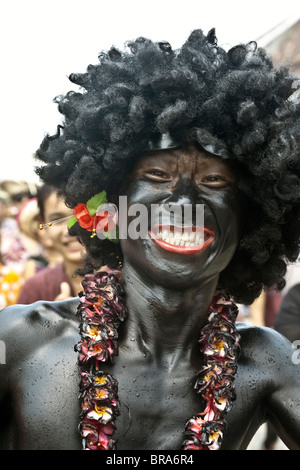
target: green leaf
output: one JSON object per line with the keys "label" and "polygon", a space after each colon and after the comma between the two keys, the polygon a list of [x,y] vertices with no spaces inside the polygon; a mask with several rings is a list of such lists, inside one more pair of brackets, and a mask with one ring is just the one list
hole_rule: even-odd
{"label": "green leaf", "polygon": [[105,192],[105,190],[100,193],[97,194],[87,201],[86,206],[90,215],[93,216],[96,214],[98,207],[107,202],[106,190]]}
{"label": "green leaf", "polygon": [[118,226],[116,226],[116,238],[112,238],[112,234],[114,233],[114,230],[103,232],[102,235],[103,235],[109,240],[114,243],[119,243],[119,233]]}
{"label": "green leaf", "polygon": [[77,221],[74,215],[71,219],[69,219],[67,224],[69,229],[70,228],[77,222]]}

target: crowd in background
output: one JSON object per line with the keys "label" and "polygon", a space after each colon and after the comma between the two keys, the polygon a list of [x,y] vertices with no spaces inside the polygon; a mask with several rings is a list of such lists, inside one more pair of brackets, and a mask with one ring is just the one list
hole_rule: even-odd
{"label": "crowd in background", "polygon": [[40,230],[40,225],[60,218],[64,218],[71,214],[71,210],[65,206],[64,202],[59,196],[54,188],[42,186],[24,181],[5,180],[0,183],[0,310],[7,306],[19,303],[28,304],[38,300],[62,300],[76,295],[80,288],[80,278],[72,274],[81,266],[82,262],[83,247],[72,237],[68,236],[66,220],[59,224],[54,224],[52,228]]}

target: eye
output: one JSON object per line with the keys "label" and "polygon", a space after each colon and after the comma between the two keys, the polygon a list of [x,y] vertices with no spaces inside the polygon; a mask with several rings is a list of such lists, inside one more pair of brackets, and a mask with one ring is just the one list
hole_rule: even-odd
{"label": "eye", "polygon": [[153,168],[153,169],[146,170],[144,174],[145,177],[150,180],[160,182],[170,181],[171,179],[170,175],[165,172],[164,170],[160,169]]}
{"label": "eye", "polygon": [[228,186],[231,182],[225,175],[221,174],[209,174],[211,175],[203,176],[201,179],[201,184],[203,184],[209,187],[216,188],[222,188]]}

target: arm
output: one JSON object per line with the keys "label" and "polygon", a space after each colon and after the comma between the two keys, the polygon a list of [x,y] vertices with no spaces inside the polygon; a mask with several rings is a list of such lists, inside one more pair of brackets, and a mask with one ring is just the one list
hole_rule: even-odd
{"label": "arm", "polygon": [[4,449],[8,448],[7,440],[8,438],[7,425],[8,427],[11,418],[8,404],[9,398],[9,388],[10,360],[8,352],[8,343],[9,331],[12,331],[10,327],[10,321],[13,317],[8,316],[13,307],[8,307],[1,311],[0,312],[0,449]]}
{"label": "arm", "polygon": [[[8,383],[9,363],[7,356],[7,351],[8,339],[10,335],[10,331],[13,331],[13,321],[14,315],[10,316],[10,312],[14,311],[14,307],[8,307],[0,311],[0,403],[7,390]],[[1,424],[1,417],[0,422]]]}
{"label": "arm", "polygon": [[[53,397],[49,391],[53,386],[54,374],[50,374],[47,365],[55,363],[54,357],[59,359],[64,356],[65,352],[69,352],[72,361],[74,352],[73,348],[78,340],[78,319],[75,314],[78,302],[75,298],[61,302],[37,302],[32,305],[16,305],[7,308],[0,312],[0,339],[6,344],[6,365],[0,365],[0,449],[21,449],[29,448],[27,438],[30,434],[28,425],[32,422],[31,435],[36,426],[35,420],[31,421],[32,405],[39,404],[50,394],[50,404]],[[50,411],[45,407],[45,413],[40,417],[46,421]],[[59,381],[65,380],[62,374],[58,374]],[[52,352],[48,358],[47,353],[49,347]]]}
{"label": "arm", "polygon": [[286,445],[291,449],[300,449],[300,351],[292,347],[291,343],[279,334],[271,330],[273,338],[272,347],[272,354],[274,361],[272,367],[272,377],[274,381],[271,393],[268,398],[268,418],[279,436]]}
{"label": "arm", "polygon": [[28,350],[37,342],[37,335],[33,336],[34,340],[28,340],[28,332],[30,329],[30,314],[33,315],[35,311],[28,305],[13,305],[0,311],[0,346],[4,353],[2,362],[0,357],[0,437],[4,424],[3,413],[7,418],[7,411],[6,400],[9,398],[11,390],[10,391],[11,376],[14,370],[22,369],[22,361],[26,360],[28,354]]}

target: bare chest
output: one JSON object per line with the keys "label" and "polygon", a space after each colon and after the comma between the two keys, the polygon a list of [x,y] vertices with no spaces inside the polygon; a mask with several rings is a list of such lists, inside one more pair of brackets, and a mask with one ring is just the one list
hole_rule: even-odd
{"label": "bare chest", "polygon": [[190,418],[202,410],[203,404],[201,397],[194,393],[195,377],[188,377],[174,374],[170,376],[159,371],[153,372],[149,374],[139,373],[131,377],[120,377],[119,384],[120,415],[118,419],[118,429],[116,435],[119,449],[181,449],[185,436],[185,425]]}
{"label": "bare chest", "polygon": [[[80,375],[72,337],[69,344],[64,344],[63,350],[51,344],[46,350],[39,350],[30,358],[22,363],[21,367],[14,371],[13,378],[14,384],[12,398],[15,424],[12,428],[18,429],[18,434],[12,433],[12,447],[27,449],[81,449],[81,442],[78,430],[80,410],[78,398]],[[180,370],[170,373],[160,368],[128,362],[124,365],[120,360],[108,370],[118,381],[119,413],[116,422],[117,429],[115,436],[118,450],[146,449],[181,450],[185,437],[185,427],[188,420],[204,409],[203,399],[194,390],[196,375],[195,371]],[[243,448],[245,442],[249,441],[260,423],[263,415],[257,388],[244,388],[245,374],[250,372],[240,367],[236,378],[237,398],[232,409],[226,418],[228,424],[224,439],[224,447],[230,449]]]}

